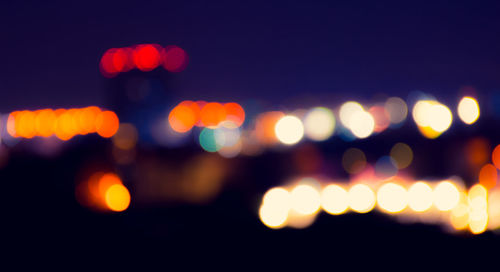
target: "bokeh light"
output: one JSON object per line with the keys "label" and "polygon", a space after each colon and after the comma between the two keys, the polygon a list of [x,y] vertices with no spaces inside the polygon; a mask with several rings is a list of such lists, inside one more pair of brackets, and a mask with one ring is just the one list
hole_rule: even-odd
{"label": "bokeh light", "polygon": [[226,112],[225,108],[222,104],[215,102],[209,102],[211,103],[206,103],[201,110],[200,115],[200,119],[203,126],[210,128],[215,128],[222,122],[226,119]]}
{"label": "bokeh light", "polygon": [[408,113],[408,109],[406,104],[405,101],[398,97],[391,97],[385,101],[385,109],[388,115],[389,120],[393,124],[398,124],[402,122],[406,119]]}
{"label": "bokeh light", "polygon": [[96,130],[97,132],[101,137],[108,138],[112,137],[117,131],[119,127],[119,120],[117,116],[114,112],[110,111],[103,111],[97,116],[96,121]]}
{"label": "bokeh light", "polygon": [[328,139],[333,134],[335,127],[335,118],[331,110],[323,107],[315,107],[309,111],[305,117],[304,122],[305,135],[310,139],[316,141],[322,141]]}
{"label": "bokeh light", "polygon": [[408,204],[411,209],[416,212],[423,212],[431,208],[433,201],[433,191],[431,187],[425,182],[419,181],[410,186],[408,190]]}
{"label": "bokeh light", "polygon": [[232,102],[228,103],[225,103],[224,106],[226,114],[226,120],[230,121],[237,125],[239,128],[244,123],[245,119],[245,111],[238,103]]}
{"label": "bokeh light", "polygon": [[380,208],[384,211],[391,213],[395,213],[400,212],[405,209],[408,203],[408,198],[406,189],[402,186],[398,184],[392,183],[385,183],[378,189],[377,194],[377,203]]}
{"label": "bokeh light", "polygon": [[392,147],[390,152],[390,156],[393,160],[395,162],[395,166],[399,169],[403,169],[409,166],[411,163],[413,159],[413,152],[411,148],[407,144],[403,143],[397,143]]}
{"label": "bokeh light", "polygon": [[285,189],[280,187],[276,187],[271,189],[267,191],[263,197],[262,203],[259,212],[259,216],[262,223],[270,228],[274,228],[275,229],[284,227],[286,223],[291,206],[291,197],[289,192]]}
{"label": "bokeh light", "polygon": [[224,139],[218,138],[217,140],[216,134],[214,129],[206,128],[204,128],[201,132],[199,136],[199,141],[200,145],[205,151],[210,152],[216,152],[221,148],[223,147],[224,143]]}
{"label": "bokeh light", "polygon": [[129,192],[127,188],[121,184],[113,184],[115,185],[111,185],[106,191],[105,194],[105,198],[106,204],[110,210],[117,212],[120,212],[126,210],[129,206],[131,197]]}
{"label": "bokeh light", "polygon": [[134,148],[138,140],[138,133],[136,128],[133,124],[129,123],[121,123],[117,132],[113,137],[112,140],[114,145],[119,148],[124,150],[128,150]]}
{"label": "bokeh light", "polygon": [[287,145],[291,145],[295,144],[301,140],[304,134],[304,127],[300,119],[295,116],[287,115],[278,120],[275,126],[275,133],[278,140],[282,143]]}
{"label": "bokeh light", "polygon": [[499,169],[500,169],[500,144],[494,148],[494,149],[492,153],[492,161],[496,168]]}
{"label": "bokeh light", "polygon": [[457,187],[452,183],[448,181],[442,181],[434,188],[433,195],[434,203],[437,209],[441,211],[448,211],[452,209],[459,203],[460,197],[460,193]]}
{"label": "bokeh light", "polygon": [[135,47],[133,53],[133,60],[135,65],[139,70],[144,71],[150,71],[158,67],[161,63],[160,48],[159,46],[151,44],[143,44]]}
{"label": "bokeh light", "polygon": [[357,112],[352,113],[351,117],[350,117],[348,122],[349,126],[348,126],[353,134],[358,138],[365,138],[369,136],[374,132],[375,126],[375,121],[371,114],[365,111],[355,111]]}
{"label": "bokeh light", "polygon": [[180,133],[184,133],[190,131],[197,121],[196,115],[192,108],[188,106],[182,105],[177,105],[170,113],[168,119],[170,125],[173,130]]}
{"label": "bokeh light", "polygon": [[481,169],[479,173],[479,183],[489,189],[491,189],[495,186],[497,182],[498,176],[497,170],[495,166],[491,164],[485,164]]}
{"label": "bokeh light", "polygon": [[299,184],[290,192],[292,209],[301,214],[307,215],[316,213],[320,209],[321,203],[321,197],[319,192],[313,186],[305,184]]}
{"label": "bokeh light", "polygon": [[168,71],[171,72],[181,72],[187,67],[188,57],[187,53],[181,48],[177,46],[166,46],[162,51],[161,55],[163,67]]}
{"label": "bokeh light", "polygon": [[480,115],[480,109],[477,100],[471,97],[463,97],[459,103],[457,110],[459,116],[462,121],[467,124],[472,124],[477,121]]}
{"label": "bokeh light", "polygon": [[339,110],[339,117],[341,122],[344,127],[349,128],[350,128],[350,120],[355,113],[360,111],[363,112],[364,110],[362,105],[357,102],[353,101],[349,101],[342,104]]}
{"label": "bokeh light", "polygon": [[321,193],[321,205],[324,211],[330,214],[337,215],[344,213],[348,208],[349,203],[348,200],[348,194],[346,190],[342,187],[334,184],[330,184],[324,188]]}
{"label": "bokeh light", "polygon": [[354,211],[360,213],[366,213],[371,211],[375,206],[376,202],[376,198],[375,194],[372,189],[368,186],[364,184],[356,184],[349,189],[348,193],[349,207]]}

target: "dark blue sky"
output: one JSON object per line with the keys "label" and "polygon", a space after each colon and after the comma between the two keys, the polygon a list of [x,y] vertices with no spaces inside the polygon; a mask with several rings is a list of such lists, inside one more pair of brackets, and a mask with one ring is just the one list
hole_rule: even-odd
{"label": "dark blue sky", "polygon": [[184,72],[178,75],[180,99],[233,100],[256,98],[276,103],[286,103],[305,96],[319,101],[325,97],[368,99],[380,92],[405,96],[411,91],[417,89],[430,92],[444,99],[454,97],[462,85],[474,85],[482,92],[500,88],[500,1],[428,1],[326,1],[322,2],[300,1],[250,1],[245,4],[234,1],[219,2],[211,1],[128,1],[93,3],[89,1],[37,1],[33,3],[10,2],[0,4],[0,47],[2,56],[0,64],[0,112],[24,108],[84,106],[104,103],[104,84],[98,68],[99,58],[106,49],[144,43],[174,44],[183,47],[190,56],[190,64]]}

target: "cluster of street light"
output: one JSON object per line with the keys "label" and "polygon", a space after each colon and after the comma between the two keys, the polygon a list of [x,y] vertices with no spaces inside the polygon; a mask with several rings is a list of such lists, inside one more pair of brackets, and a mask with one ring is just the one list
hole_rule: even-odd
{"label": "cluster of street light", "polygon": [[55,136],[60,139],[66,141],[77,135],[85,135],[91,133],[96,133],[103,137],[108,138],[113,136],[119,128],[119,120],[117,116],[113,111],[103,110],[95,106],[91,106],[84,108],[60,109],[44,109],[32,111],[27,110],[19,111],[15,111],[9,114],[6,124],[6,130],[11,137],[29,139],[36,136],[43,137],[48,137]]}
{"label": "cluster of street light", "polygon": [[436,182],[420,181],[412,182],[397,178],[380,182],[368,183],[321,183],[313,178],[303,178],[288,187],[275,187],[270,189],[264,194],[259,211],[259,216],[263,224],[272,229],[277,229],[285,227],[304,228],[312,224],[320,210],[332,215],[340,215],[348,212],[367,213],[375,209],[382,213],[396,216],[400,221],[442,224],[456,231],[468,229],[472,234],[479,234],[487,230],[494,230],[500,228],[500,192],[498,188],[490,191],[481,184],[477,184],[466,190],[460,181],[451,179]]}

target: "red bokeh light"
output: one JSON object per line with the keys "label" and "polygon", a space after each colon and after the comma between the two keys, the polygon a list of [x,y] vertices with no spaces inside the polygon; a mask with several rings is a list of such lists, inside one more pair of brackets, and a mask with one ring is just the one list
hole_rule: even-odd
{"label": "red bokeh light", "polygon": [[159,46],[151,44],[144,44],[142,45],[138,45],[133,51],[133,60],[135,65],[139,70],[144,71],[150,71],[158,67],[161,61],[160,50]]}
{"label": "red bokeh light", "polygon": [[179,72],[183,71],[186,67],[187,65],[188,57],[186,53],[182,48],[175,46],[167,46],[162,52],[162,57],[163,67],[167,70],[171,72]]}

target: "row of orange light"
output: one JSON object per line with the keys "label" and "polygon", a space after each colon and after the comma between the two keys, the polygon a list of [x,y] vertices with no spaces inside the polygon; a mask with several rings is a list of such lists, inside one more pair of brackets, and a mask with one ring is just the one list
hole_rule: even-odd
{"label": "row of orange light", "polygon": [[130,205],[131,197],[128,189],[124,186],[122,181],[116,174],[109,172],[106,173],[102,172],[98,172],[94,174],[87,180],[79,184],[76,188],[76,198],[81,204],[90,208],[103,211],[108,211],[121,212],[127,209]]}
{"label": "row of orange light", "polygon": [[177,46],[168,46],[164,48],[156,44],[141,44],[132,47],[118,48],[112,48],[106,51],[102,57],[100,63],[100,68],[103,75],[107,77],[113,77],[120,73],[129,71],[136,68],[142,71],[151,71],[162,65],[167,70],[171,72],[179,72],[185,69],[188,58],[186,52],[181,48]]}
{"label": "row of orange light", "polygon": [[181,133],[185,133],[191,130],[195,126],[200,127],[215,128],[224,122],[231,122],[233,126],[240,127],[245,120],[245,111],[238,103],[232,102],[223,104],[216,102],[194,101],[187,100],[181,102],[170,111],[168,120],[171,128],[175,131]]}
{"label": "row of orange light", "polygon": [[323,187],[314,179],[308,178],[301,180],[298,184],[290,188],[276,187],[267,191],[263,198],[259,213],[261,221],[267,226],[274,229],[286,227],[304,228],[311,225],[320,209],[332,215],[339,215],[351,211],[359,213],[367,213],[376,208],[381,212],[393,215],[398,215],[398,219],[408,222],[441,223],[450,226],[456,230],[463,230],[468,228],[472,234],[480,234],[488,229],[492,230],[500,228],[500,190],[496,189],[489,192],[483,185],[478,184],[472,187],[467,191],[463,190],[461,184],[448,180],[442,181],[436,184],[420,181],[411,184],[399,181],[390,181],[378,185],[374,184],[355,183],[348,187],[342,184],[329,184]]}
{"label": "row of orange light", "polygon": [[13,137],[32,138],[36,136],[45,137],[49,137],[54,135],[61,140],[68,140],[77,135],[83,135],[91,133],[96,133],[103,137],[108,138],[113,136],[119,128],[119,120],[116,114],[112,111],[104,111],[94,105],[86,108],[58,109],[44,109],[32,111],[27,110],[21,111],[16,111],[9,114],[7,125],[7,132]]}

